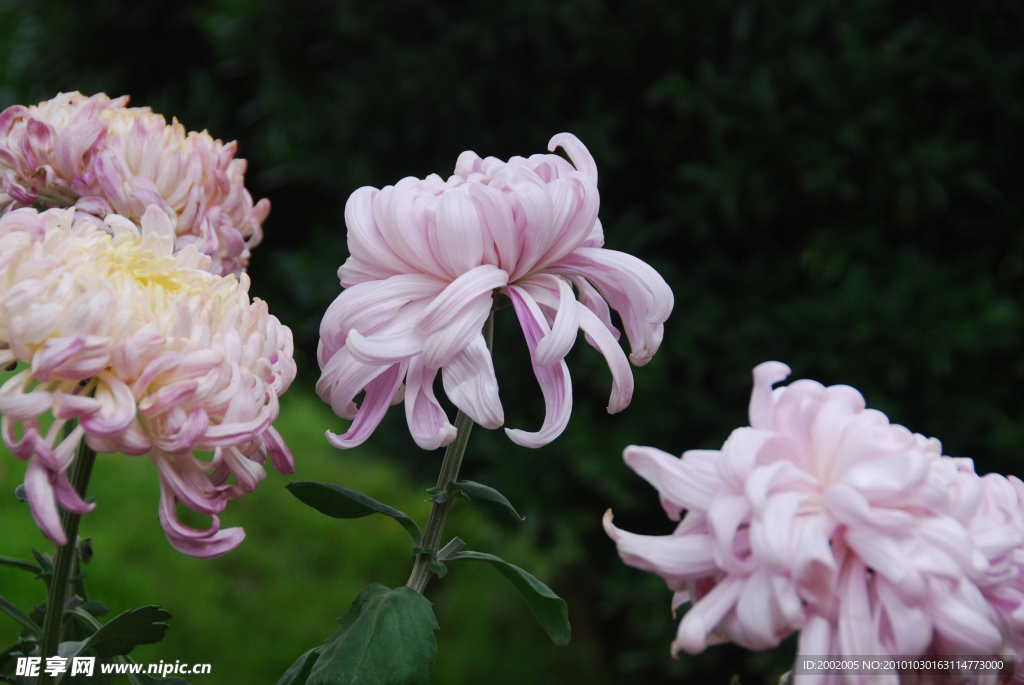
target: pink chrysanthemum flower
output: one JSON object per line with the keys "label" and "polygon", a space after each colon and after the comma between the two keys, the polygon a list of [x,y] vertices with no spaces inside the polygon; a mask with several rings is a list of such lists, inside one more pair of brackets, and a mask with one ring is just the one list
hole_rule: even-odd
{"label": "pink chrysanthemum flower", "polygon": [[[675,592],[673,608],[693,602],[680,624],[672,650],[698,653],[714,642],[730,640],[753,650],[771,648],[795,631],[800,631],[798,654],[849,657],[870,655],[919,655],[929,651],[968,655],[996,654],[1007,650],[1010,634],[1001,622],[985,594],[1017,576],[1010,568],[1022,542],[1019,504],[1005,507],[986,494],[987,480],[978,478],[970,460],[942,456],[940,443],[888,422],[884,414],[865,408],[864,398],[853,388],[801,380],[773,390],[771,386],[789,376],[789,368],[776,361],[755,367],[749,426],[735,430],[719,451],[692,450],[679,459],[653,448],[628,447],[623,455],[627,464],[658,489],[665,511],[676,521],[686,512],[673,535],[639,536],[614,527],[609,511],[604,524],[627,564],[662,575]],[[847,676],[846,682],[898,682],[897,677]],[[1017,517],[986,538],[989,520]],[[1019,591],[1004,596],[1011,615],[1022,599]],[[833,680],[797,675],[795,679],[826,683]],[[1017,497],[1012,486],[1004,497]]]}
{"label": "pink chrysanthemum flower", "polygon": [[[602,248],[596,164],[577,137],[564,132],[551,138],[549,149],[563,146],[576,167],[555,154],[514,157],[506,162],[464,151],[447,183],[435,174],[422,180],[410,177],[382,190],[366,186],[351,194],[345,209],[350,257],[338,271],[344,290],[330,306],[321,324],[318,358],[323,373],[316,390],[338,415],[355,421],[344,435],[327,434],[333,445],[348,449],[366,440],[391,404],[404,398],[408,426],[418,445],[431,450],[450,443],[457,433],[434,396],[433,383],[440,368],[446,396],[475,422],[492,430],[505,422],[492,363],[482,332],[496,290],[510,298],[525,334],[536,376],[545,397],[546,417],[539,432],[505,429],[513,442],[534,448],[548,443],[565,430],[571,411],[571,380],[564,359],[582,328],[588,341],[605,356],[614,378],[608,412],[618,412],[629,404],[633,387],[632,373],[610,317],[610,308],[619,312],[632,349],[631,361],[643,366],[657,350],[674,301],[670,289],[657,272],[634,256]],[[352,400],[365,389],[366,395],[358,409]]]}
{"label": "pink chrysanthemum flower", "polygon": [[73,206],[100,218],[112,213],[131,219],[138,225],[148,206],[157,205],[169,215],[176,234],[175,251],[194,243],[201,254],[212,256],[211,271],[216,274],[240,273],[248,263],[250,250],[262,240],[262,226],[271,206],[265,198],[255,205],[244,185],[246,160],[234,158],[237,143],[224,144],[205,133],[188,132],[174,119],[170,125],[147,107],[127,109],[128,96],[112,100],[102,93],[88,98],[76,92],[63,94],[33,107],[13,106],[0,113],[0,213],[39,202],[52,206]]}
{"label": "pink chrysanthemum flower", "polygon": [[[29,461],[24,483],[32,513],[43,532],[56,544],[66,544],[56,504],[78,514],[92,509],[70,487],[67,472],[82,438],[97,453],[147,454],[158,468],[161,486],[160,520],[173,547],[193,556],[216,556],[235,548],[245,537],[241,528],[220,529],[217,515],[228,501],[254,489],[266,475],[262,465],[268,455],[281,473],[294,471],[292,456],[271,423],[278,417],[278,399],[295,377],[291,331],[268,313],[265,302],[249,299],[247,275],[219,277],[199,268],[210,260],[191,245],[173,253],[174,232],[166,214],[153,205],[140,217],[141,231],[127,218],[109,214],[105,221],[70,210],[17,209],[0,218],[0,368],[19,361],[29,365],[0,387],[3,441],[17,458]],[[178,501],[214,518],[209,530],[194,530],[179,522],[176,511]],[[79,419],[79,425],[59,444],[56,439],[69,419]],[[44,433],[39,418],[52,411],[53,424]],[[193,450],[214,451],[211,462],[200,461]]]}

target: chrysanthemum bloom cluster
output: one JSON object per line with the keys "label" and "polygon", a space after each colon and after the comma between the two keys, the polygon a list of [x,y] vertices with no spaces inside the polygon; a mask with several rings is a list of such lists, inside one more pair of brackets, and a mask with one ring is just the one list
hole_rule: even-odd
{"label": "chrysanthemum bloom cluster", "polygon": [[[549,443],[565,429],[571,412],[571,380],[564,359],[582,328],[588,342],[604,355],[614,377],[608,412],[618,412],[629,404],[633,387],[632,373],[610,317],[610,308],[619,312],[632,350],[631,361],[643,366],[657,350],[674,300],[666,283],[649,265],[625,253],[603,249],[596,164],[577,137],[564,132],[551,138],[549,149],[564,148],[574,164],[553,153],[503,161],[464,151],[447,183],[435,174],[422,180],[410,177],[381,190],[365,186],[350,196],[345,210],[350,257],[338,272],[345,289],[331,305],[321,323],[318,359],[323,372],[316,392],[340,416],[354,420],[345,435],[328,434],[329,441],[343,449],[365,442],[391,404],[404,400],[408,426],[418,445],[429,450],[451,443],[457,432],[434,397],[433,384],[439,368],[447,397],[476,423],[491,429],[505,422],[492,362],[482,332],[496,290],[510,298],[525,334],[535,374],[545,397],[546,417],[539,432],[505,429],[512,441],[532,448]],[[365,389],[365,397],[358,408],[353,399]]]}
{"label": "chrysanthemum bloom cluster", "polygon": [[216,274],[238,273],[246,267],[250,252],[262,239],[262,224],[270,210],[269,200],[260,200],[255,206],[244,184],[246,160],[234,158],[237,143],[224,144],[205,133],[188,132],[174,119],[170,125],[147,107],[127,109],[128,96],[112,99],[101,93],[88,98],[78,92],[61,94],[34,107],[12,106],[0,113],[0,213],[39,202],[51,206],[72,206],[101,218],[113,213],[130,219],[138,225],[148,206],[157,205],[169,216],[176,234],[175,251],[194,244],[200,253],[213,257],[209,268]]}
{"label": "chrysanthemum bloom cluster", "polygon": [[[650,447],[628,447],[625,462],[658,489],[665,510],[674,521],[686,512],[673,535],[640,536],[615,528],[609,511],[604,524],[627,564],[662,575],[674,591],[673,609],[692,601],[671,649],[698,653],[714,642],[730,640],[755,651],[772,647],[799,630],[799,654],[843,657],[936,654],[973,655],[1024,654],[1024,581],[1019,572],[1024,559],[1024,485],[1017,478],[975,475],[971,460],[942,456],[940,443],[890,423],[882,412],[866,409],[863,397],[855,389],[801,380],[773,390],[771,386],[789,376],[788,366],[772,361],[755,368],[748,426],[734,431],[719,451],[690,450],[680,459]],[[898,682],[897,676],[795,676],[809,682]]]}
{"label": "chrysanthemum bloom cluster", "polygon": [[[132,220],[109,214],[104,221],[70,210],[17,209],[0,218],[0,367],[20,361],[30,365],[0,387],[3,441],[16,457],[29,461],[24,484],[33,516],[44,533],[57,544],[66,544],[56,504],[78,514],[92,509],[71,488],[67,473],[82,438],[97,453],[147,454],[158,468],[161,486],[159,518],[173,547],[192,556],[216,556],[235,548],[245,537],[241,528],[221,529],[216,515],[231,500],[253,490],[266,475],[262,465],[268,455],[281,473],[295,470],[290,452],[271,424],[278,415],[278,399],[295,377],[291,331],[267,312],[266,303],[248,298],[249,277],[215,276],[201,268],[210,260],[191,245],[173,253],[174,233],[166,213],[153,205],[140,217],[141,233]],[[214,517],[208,530],[196,530],[178,522],[177,502]],[[71,418],[80,422],[62,442],[57,439]],[[39,418],[52,411],[53,424],[43,432]],[[211,461],[199,460],[193,450],[213,451]]]}

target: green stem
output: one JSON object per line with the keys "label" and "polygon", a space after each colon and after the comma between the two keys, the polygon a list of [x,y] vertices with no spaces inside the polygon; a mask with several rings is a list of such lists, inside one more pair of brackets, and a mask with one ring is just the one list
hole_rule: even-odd
{"label": "green stem", "polygon": [[[434,502],[420,547],[431,552],[417,555],[407,585],[422,594],[433,575],[428,565],[433,559],[439,547],[447,515],[452,502],[451,498],[442,503]],[[452,480],[457,478],[473,425],[473,421],[460,410],[454,423],[458,434],[454,441],[448,445],[442,464],[437,483],[438,490],[444,490]],[[485,324],[483,331],[489,352],[493,348],[493,333],[494,313],[492,310]]]}
{"label": "green stem", "polygon": [[[64,510],[62,514],[62,526],[68,542],[56,549],[53,565],[54,569],[47,596],[46,610],[40,647],[40,655],[45,659],[57,655],[62,630],[64,613],[72,567],[76,565],[77,550],[76,546],[81,515]],[[96,455],[83,438],[79,445],[71,476],[71,484],[80,497],[85,498]],[[53,682],[53,678],[42,671],[36,685],[48,685]]]}

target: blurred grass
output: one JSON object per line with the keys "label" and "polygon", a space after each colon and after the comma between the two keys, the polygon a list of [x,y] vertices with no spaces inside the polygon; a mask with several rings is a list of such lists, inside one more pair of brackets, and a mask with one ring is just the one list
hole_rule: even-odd
{"label": "blurred grass", "polygon": [[[159,492],[156,469],[146,457],[99,456],[89,492],[97,496],[97,509],[83,518],[80,535],[92,538],[95,552],[86,583],[91,597],[107,604],[113,615],[144,604],[161,604],[172,614],[171,629],[163,643],[138,648],[131,656],[140,662],[174,661],[212,663],[212,675],[193,677],[192,683],[273,683],[301,653],[319,644],[337,628],[336,620],[364,586],[375,581],[394,587],[405,583],[411,566],[409,537],[393,520],[379,516],[350,521],[333,520],[298,502],[282,487],[290,480],[319,480],[343,484],[406,511],[423,525],[429,511],[425,488],[433,483],[413,484],[393,463],[366,449],[338,452],[322,438],[325,428],[339,429],[339,421],[308,389],[294,388],[283,399],[278,427],[296,457],[297,473],[285,477],[268,467],[268,477],[256,492],[229,504],[221,518],[224,526],[243,525],[248,537],[238,550],[213,560],[192,559],[177,552],[167,542],[157,519]],[[490,568],[462,564],[427,592],[437,601],[439,660],[431,675],[436,683],[546,681],[526,654],[554,649],[515,592]],[[12,495],[24,476],[24,465],[4,450],[0,455],[0,555],[31,558],[30,548],[52,553],[52,544],[39,533],[26,506]],[[547,569],[525,536],[510,536],[485,513],[460,507],[450,519],[447,536],[457,534],[476,548],[497,553],[545,578]],[[26,610],[44,601],[43,584],[22,571],[0,566],[0,593]],[[0,614],[0,644],[12,643],[19,632],[15,622]],[[441,460],[439,454],[423,454],[423,459]]]}

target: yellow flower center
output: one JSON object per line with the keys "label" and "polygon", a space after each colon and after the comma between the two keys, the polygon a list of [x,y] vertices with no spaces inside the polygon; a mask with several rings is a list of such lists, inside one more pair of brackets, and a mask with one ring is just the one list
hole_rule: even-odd
{"label": "yellow flower center", "polygon": [[130,278],[141,288],[146,290],[159,288],[172,295],[196,289],[196,285],[189,277],[189,271],[178,268],[174,258],[155,255],[151,249],[144,248],[142,238],[137,238],[115,246],[111,245],[101,252],[96,267],[97,271],[103,273],[115,283]]}

